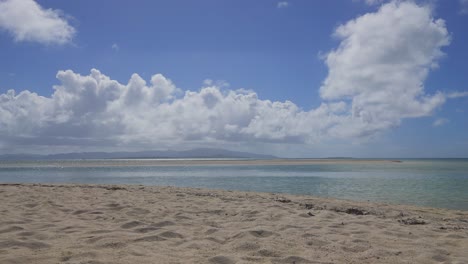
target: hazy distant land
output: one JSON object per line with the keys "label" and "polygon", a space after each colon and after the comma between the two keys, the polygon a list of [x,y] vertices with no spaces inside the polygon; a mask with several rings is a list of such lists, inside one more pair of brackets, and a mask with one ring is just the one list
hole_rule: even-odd
{"label": "hazy distant land", "polygon": [[56,160],[79,159],[164,159],[187,158],[241,158],[264,159],[274,159],[278,157],[271,155],[258,154],[246,152],[232,151],[223,149],[207,148],[197,148],[199,149],[194,149],[182,151],[169,150],[163,151],[150,151],[128,152],[90,152],[68,153],[50,154],[46,155],[34,154],[8,154],[0,155],[0,160]]}

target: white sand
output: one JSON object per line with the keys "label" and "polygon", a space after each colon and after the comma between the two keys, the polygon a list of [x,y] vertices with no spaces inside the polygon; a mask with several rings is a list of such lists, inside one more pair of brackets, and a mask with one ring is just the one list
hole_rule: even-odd
{"label": "white sand", "polygon": [[73,185],[2,184],[0,188],[0,263],[222,263],[468,263],[468,212],[451,210],[357,202],[301,196],[165,187]]}

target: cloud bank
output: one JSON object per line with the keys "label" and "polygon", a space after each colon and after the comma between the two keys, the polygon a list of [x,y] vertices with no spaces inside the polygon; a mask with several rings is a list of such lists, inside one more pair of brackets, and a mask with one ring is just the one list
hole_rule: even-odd
{"label": "cloud bank", "polygon": [[[423,84],[430,71],[437,67],[437,62],[443,55],[442,48],[450,43],[450,38],[443,20],[433,18],[431,8],[410,3],[392,2],[384,5],[377,12],[364,15],[339,26],[333,34],[341,43],[325,56],[324,60],[329,72],[319,91],[323,101],[319,107],[309,110],[302,109],[290,101],[278,102],[258,98],[255,92],[243,89],[230,90],[212,81],[205,82],[204,86],[196,91],[180,91],[171,80],[160,74],[153,75],[148,83],[137,74],[133,74],[126,84],[114,80],[94,68],[89,75],[81,75],[70,70],[59,71],[57,75],[60,85],[54,86],[54,93],[48,98],[29,91],[16,92],[12,90],[0,95],[0,145],[7,147],[13,145],[36,145],[89,146],[98,144],[112,146],[142,146],[156,148],[170,144],[184,144],[188,142],[265,142],[300,143],[312,144],[326,140],[369,137],[399,125],[402,119],[429,115],[450,97],[441,93],[430,95],[425,93]],[[452,98],[464,93],[451,93]]]}
{"label": "cloud bank", "polygon": [[68,22],[64,17],[61,11],[57,10],[42,8],[39,4],[32,0],[4,0],[0,2],[0,28],[8,32],[13,36],[14,40],[20,42],[24,41],[37,42],[43,44],[64,44],[71,41],[76,31]]}

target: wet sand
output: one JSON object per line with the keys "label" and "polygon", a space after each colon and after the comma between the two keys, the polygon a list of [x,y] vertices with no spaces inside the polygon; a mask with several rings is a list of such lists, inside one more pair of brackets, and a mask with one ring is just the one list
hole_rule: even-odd
{"label": "wet sand", "polygon": [[0,184],[0,263],[225,263],[455,263],[468,263],[468,211],[464,211],[328,199],[315,197],[264,193],[224,191],[203,189],[128,185],[82,185]]}

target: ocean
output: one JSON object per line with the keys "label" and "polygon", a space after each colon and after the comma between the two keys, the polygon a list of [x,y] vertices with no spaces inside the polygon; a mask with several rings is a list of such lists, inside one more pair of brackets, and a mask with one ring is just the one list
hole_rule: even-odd
{"label": "ocean", "polygon": [[189,187],[247,191],[283,193],[309,195],[362,201],[383,202],[394,204],[404,204],[463,210],[468,210],[468,159],[399,159],[403,162],[359,162],[345,163],[337,162],[294,165],[203,165],[184,164],[184,159],[177,160],[182,165],[174,166],[161,165],[162,160],[154,160],[159,166],[148,165],[152,160],[94,160],[0,161],[0,183],[74,183],[97,184],[132,184]]}

